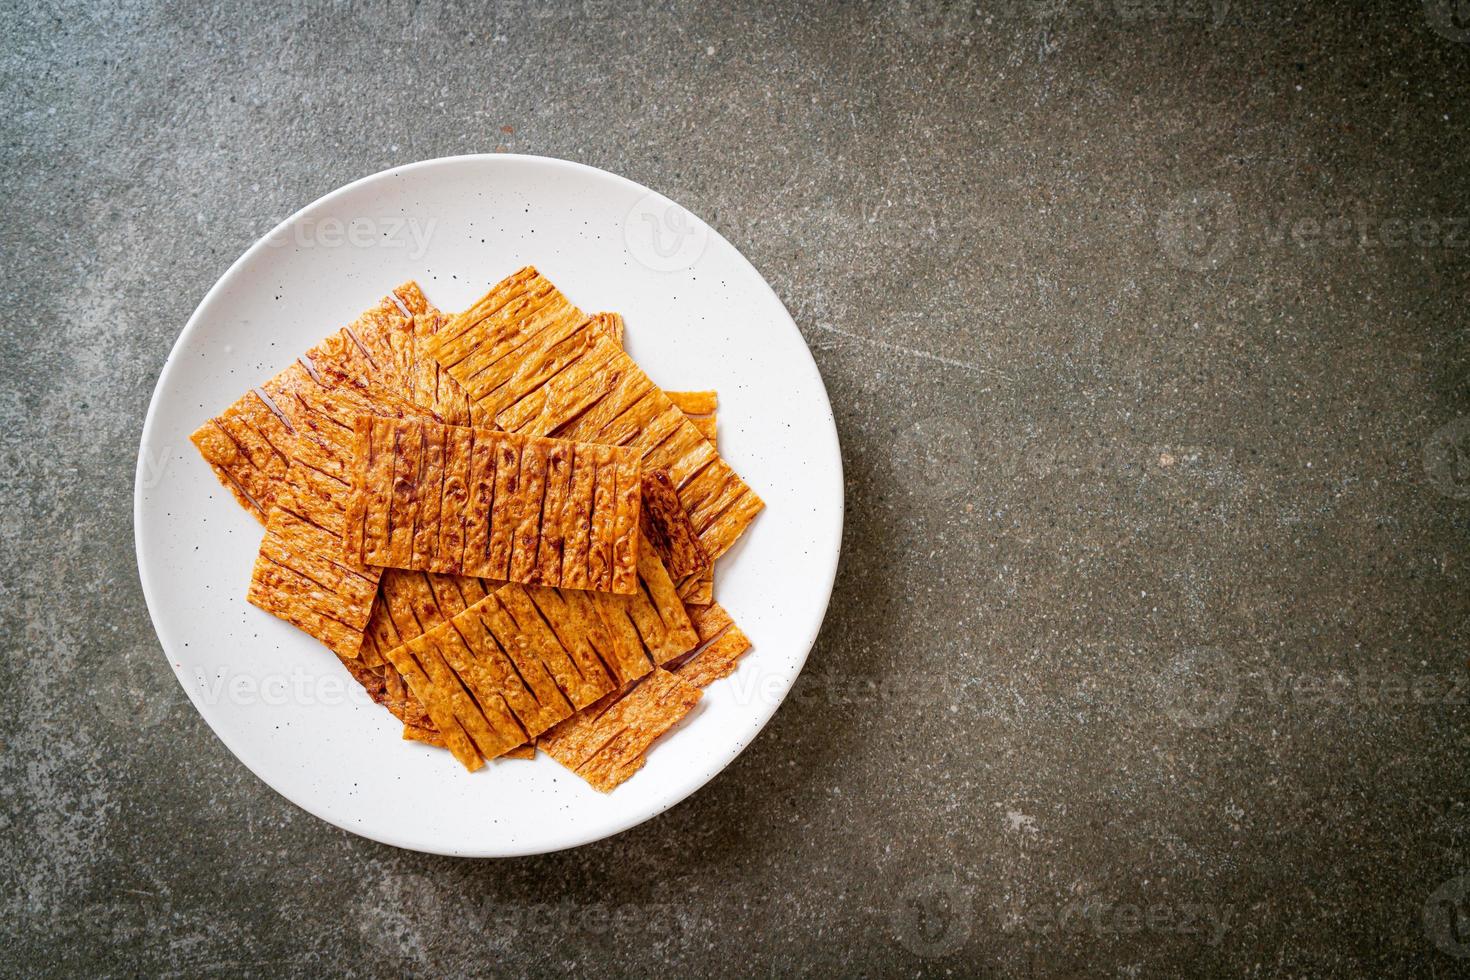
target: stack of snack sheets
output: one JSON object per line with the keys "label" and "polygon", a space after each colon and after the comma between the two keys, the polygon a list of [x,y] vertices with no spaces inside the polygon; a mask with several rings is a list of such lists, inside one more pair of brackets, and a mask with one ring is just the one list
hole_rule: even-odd
{"label": "stack of snack sheets", "polygon": [[326,645],[370,695],[403,723],[403,737],[445,748],[470,771],[491,759],[534,757],[537,747],[599,789],[608,792],[642,768],[649,747],[693,709],[705,686],[731,673],[750,641],[713,598],[713,562],[739,538],[764,504],[716,451],[716,392],[664,392],[623,350],[621,316],[583,313],[533,267],[512,274],[458,316],[441,313],[410,281],[200,427],[191,438],[222,484],[266,529],[247,592],[250,603],[295,625]]}

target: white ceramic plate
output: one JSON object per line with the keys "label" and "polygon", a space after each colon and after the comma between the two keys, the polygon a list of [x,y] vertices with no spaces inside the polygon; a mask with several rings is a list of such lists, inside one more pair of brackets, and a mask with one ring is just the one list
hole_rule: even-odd
{"label": "white ceramic plate", "polygon": [[[761,730],[794,682],[822,623],[837,567],[843,511],[842,462],[830,405],[816,366],[790,316],[757,271],[728,242],[678,205],[626,179],[577,164],[536,157],[485,155],[432,160],[380,173],[337,190],[295,214],[243,255],[211,289],[183,330],[161,373],[144,426],[135,487],[135,537],[142,586],[161,644],[190,700],[229,749],[267,784],[304,809],[346,830],[397,846],[453,855],[512,856],[571,847],[625,830],[682,801],[726,766]],[[755,642],[734,675],[712,685],[689,718],[654,747],[646,768],[610,795],[599,794],[548,758],[494,763],[470,775],[445,752],[402,740],[398,722],[367,699],[329,652],[309,637],[244,602],[261,529],[217,482],[187,439],[198,425],[406,279],[416,279],[438,307],[458,311],[525,263],[534,264],[585,310],[617,310],[627,317],[627,349],[665,389],[718,389],[721,453],[768,504],[753,526],[717,566],[716,596]]]}

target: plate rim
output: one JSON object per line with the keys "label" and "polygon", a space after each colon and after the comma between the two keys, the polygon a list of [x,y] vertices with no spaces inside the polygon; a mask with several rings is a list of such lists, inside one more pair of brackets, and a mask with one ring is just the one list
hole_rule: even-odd
{"label": "plate rim", "polygon": [[810,347],[781,298],[750,260],[702,217],[678,204],[729,249],[752,273],[783,313],[798,337],[812,374],[827,405],[827,426],[821,430],[836,462],[834,547],[823,571],[821,610],[784,677],[783,687],[758,722],[736,741],[734,749],[711,758],[712,766],[698,779],[677,789],[638,815],[617,819],[588,834],[574,834],[565,843],[494,849],[460,849],[407,835],[382,833],[340,822],[310,801],[285,790],[242,755],[235,736],[225,734],[211,721],[172,655],[160,625],[161,583],[150,583],[147,542],[142,532],[150,440],[158,418],[159,396],[183,359],[179,355],[184,344],[200,326],[202,313],[279,233],[311,211],[368,184],[416,171],[446,166],[487,164],[493,168],[511,160],[566,169],[617,182],[643,194],[655,194],[677,204],[664,195],[626,177],[579,162],[531,154],[475,153],[431,158],[390,167],[347,182],[291,212],[238,256],[203,295],[169,349],[151,394],[141,430],[133,485],[133,528],[135,561],[146,608],[161,653],[196,713],[236,760],[280,797],[327,824],[374,842],[417,852],[468,858],[511,858],[569,850],[612,837],[652,820],[696,794],[741,755],[766,727],[794,688],[827,617],[840,561],[845,520],[845,471],[831,398]]}

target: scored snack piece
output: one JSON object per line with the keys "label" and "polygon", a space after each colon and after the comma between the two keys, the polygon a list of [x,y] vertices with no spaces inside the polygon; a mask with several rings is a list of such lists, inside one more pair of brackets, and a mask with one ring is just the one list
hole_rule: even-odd
{"label": "scored snack piece", "polygon": [[404,724],[404,737],[443,747],[442,738],[421,704],[407,688],[400,674],[389,665],[369,666],[361,661],[339,656],[338,658],[351,676],[362,685],[374,702],[382,705]]}
{"label": "scored snack piece", "polygon": [[612,694],[548,731],[538,739],[538,746],[567,768],[584,778],[598,791],[609,792],[637,772],[645,764],[647,748],[691,711],[702,695],[698,687],[660,668],[635,683],[629,688]]}
{"label": "scored snack piece", "polygon": [[320,424],[311,405],[291,396],[298,389],[313,382],[334,385],[346,380],[358,387],[381,385],[396,389],[399,384],[398,372],[387,354],[393,334],[411,330],[414,317],[432,315],[442,322],[442,315],[428,305],[416,283],[406,282],[346,327],[329,336],[276,376],[244,394],[219,415],[205,422],[190,437],[219,480],[251,514],[264,524],[280,493],[298,428]]}
{"label": "scored snack piece", "polygon": [[668,468],[708,556],[715,559],[733,544],[764,504],[719,456],[712,445],[616,343],[603,317],[587,317],[532,267],[526,267],[491,289],[479,302],[450,321],[429,342],[430,353],[464,386],[478,407],[493,416],[497,424],[509,432],[599,442],[638,450],[647,468]]}
{"label": "scored snack piece", "polygon": [[718,403],[717,392],[711,391],[666,391],[667,396],[674,404],[695,426],[708,442],[717,448],[716,425]]}
{"label": "scored snack piece", "polygon": [[680,501],[667,470],[658,469],[644,472],[642,480],[642,532],[645,540],[660,557],[671,575],[678,580],[710,567],[711,563],[699,541],[691,520]]}
{"label": "scored snack piece", "polygon": [[690,609],[691,618],[697,631],[700,643],[697,649],[667,665],[668,669],[696,686],[703,687],[732,673],[740,659],[751,647],[750,640],[734,622],[725,609],[715,602],[706,606]]}
{"label": "scored snack piece", "polygon": [[[693,649],[700,642],[698,633],[672,579],[655,553],[647,548],[639,553],[639,581],[637,594],[625,596],[560,591],[561,598],[568,601],[584,598],[614,637],[613,659],[606,658],[619,686],[644,673],[653,666],[663,664]],[[543,593],[557,590],[533,590],[539,601]]]}
{"label": "scored snack piece", "polygon": [[448,317],[431,307],[413,318],[409,333],[409,360],[403,369],[405,380],[405,396],[416,404],[430,409],[448,425],[490,424],[490,420],[475,408],[467,393],[427,352],[428,340],[448,321]]}
{"label": "scored snack piece", "polygon": [[[677,698],[638,710],[648,726],[637,752],[628,741],[614,742],[607,717],[622,701],[636,696],[638,682],[621,685],[618,690],[555,726],[538,740],[539,747],[606,793],[642,767],[646,751],[655,739],[686,715],[688,708]],[[713,604],[688,610],[699,637],[699,647],[662,665],[658,673],[668,673],[696,691],[734,671],[740,657],[750,648],[750,641],[721,606]],[[600,765],[587,766],[587,747],[602,743],[618,747],[614,751],[597,756],[604,760]]]}
{"label": "scored snack piece", "polygon": [[374,565],[489,578],[528,584],[631,594],[637,590],[637,556],[641,487],[637,453],[602,445],[526,437],[485,429],[363,416],[356,418],[354,487],[343,545],[348,559]]}
{"label": "scored snack piece", "polygon": [[339,656],[357,658],[377,587],[379,570],[355,566],[336,558],[340,551],[336,534],[297,514],[287,500],[273,508],[251,576],[246,598],[251,604],[286,621],[323,642]]}
{"label": "scored snack piece", "polygon": [[382,570],[343,557],[341,543],[349,485],[352,422],[364,411],[415,413],[422,411],[379,393],[376,397],[344,388],[327,388],[314,381],[295,390],[292,396],[313,401],[322,424],[298,429],[293,445],[291,462],[281,482],[247,591],[247,601],[311,634],[341,656],[358,657]]}
{"label": "scored snack piece", "polygon": [[360,659],[368,665],[381,664],[386,651],[402,644],[445,622],[497,589],[505,583],[465,576],[453,576],[398,569],[385,569],[381,577],[377,600],[372,611]]}
{"label": "scored snack piece", "polygon": [[[383,657],[383,653],[446,621],[503,584],[475,578],[392,569],[383,572],[359,660],[379,673],[388,689],[418,712],[415,722],[404,717],[404,737],[443,746],[443,739],[394,666]],[[426,342],[449,318],[421,298],[416,286],[399,292],[409,297],[404,306],[418,310],[406,328],[387,323],[388,329],[373,330],[361,327],[355,332],[367,350],[389,353],[379,358],[392,363],[403,387],[402,394],[417,405],[431,410],[448,424],[468,425],[480,417],[464,391],[426,352]]]}
{"label": "scored snack piece", "polygon": [[[246,600],[315,636],[340,656],[358,658],[382,570],[343,557],[340,541],[350,492],[355,420],[363,413],[398,418],[434,419],[433,414],[396,394],[394,369],[371,358],[360,343],[344,329],[310,350],[311,371],[298,362],[272,380],[272,400],[292,429],[288,468],[269,488],[274,500],[268,514],[266,532],[252,574]],[[385,323],[395,317],[381,305],[358,320]],[[409,318],[398,313],[397,322],[407,323]]]}
{"label": "scored snack piece", "polygon": [[[717,413],[718,403],[717,392],[710,391],[667,392],[670,399],[690,420],[709,443],[717,448]],[[679,594],[687,605],[707,605],[713,602],[713,588],[714,570],[712,561],[708,566],[679,582]]]}
{"label": "scored snack piece", "polygon": [[406,712],[417,715],[413,720],[396,710],[392,701],[383,703],[404,721],[404,737],[444,746],[436,727],[394,666],[384,655],[386,651],[402,644],[445,622],[503,584],[469,577],[441,575],[387,568],[381,576],[377,598],[373,605],[358,663],[376,674],[394,696],[406,705]]}
{"label": "scored snack piece", "polygon": [[[640,581],[637,595],[621,596],[509,584],[405,644],[382,652],[385,660],[405,681],[461,762],[474,769],[469,757],[496,758],[613,690],[619,689],[699,645],[699,635],[678,597],[673,583],[654,554],[640,554]],[[457,727],[464,738],[450,737]]]}

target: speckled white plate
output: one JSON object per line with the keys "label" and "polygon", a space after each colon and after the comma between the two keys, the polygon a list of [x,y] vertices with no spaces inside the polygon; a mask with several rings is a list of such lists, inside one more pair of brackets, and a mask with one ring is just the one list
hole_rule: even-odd
{"label": "speckled white plate", "polygon": [[[512,856],[571,847],[620,832],[682,801],[730,763],[764,726],[794,682],[822,623],[837,567],[843,512],[841,460],[831,408],[817,368],[790,316],[761,276],[727,241],[676,204],[626,179],[568,161],[486,154],[433,160],[382,172],[337,190],[295,214],[247,251],[210,290],[183,330],[163,369],[144,424],[135,489],[135,536],[142,587],[162,646],[184,690],[213,730],[244,764],[293,803],[342,828],[392,845],[452,855]],[[721,453],[768,503],[752,528],[718,564],[716,595],[755,642],[734,675],[714,684],[688,720],[654,746],[646,768],[610,795],[601,795],[548,758],[501,762],[468,774],[445,752],[402,740],[398,722],[364,695],[324,647],[243,599],[262,528],[222,489],[187,439],[191,430],[407,278],[417,279],[440,308],[458,310],[525,263],[536,265],[585,310],[619,310],[627,319],[627,348],[666,389],[718,389]]]}

